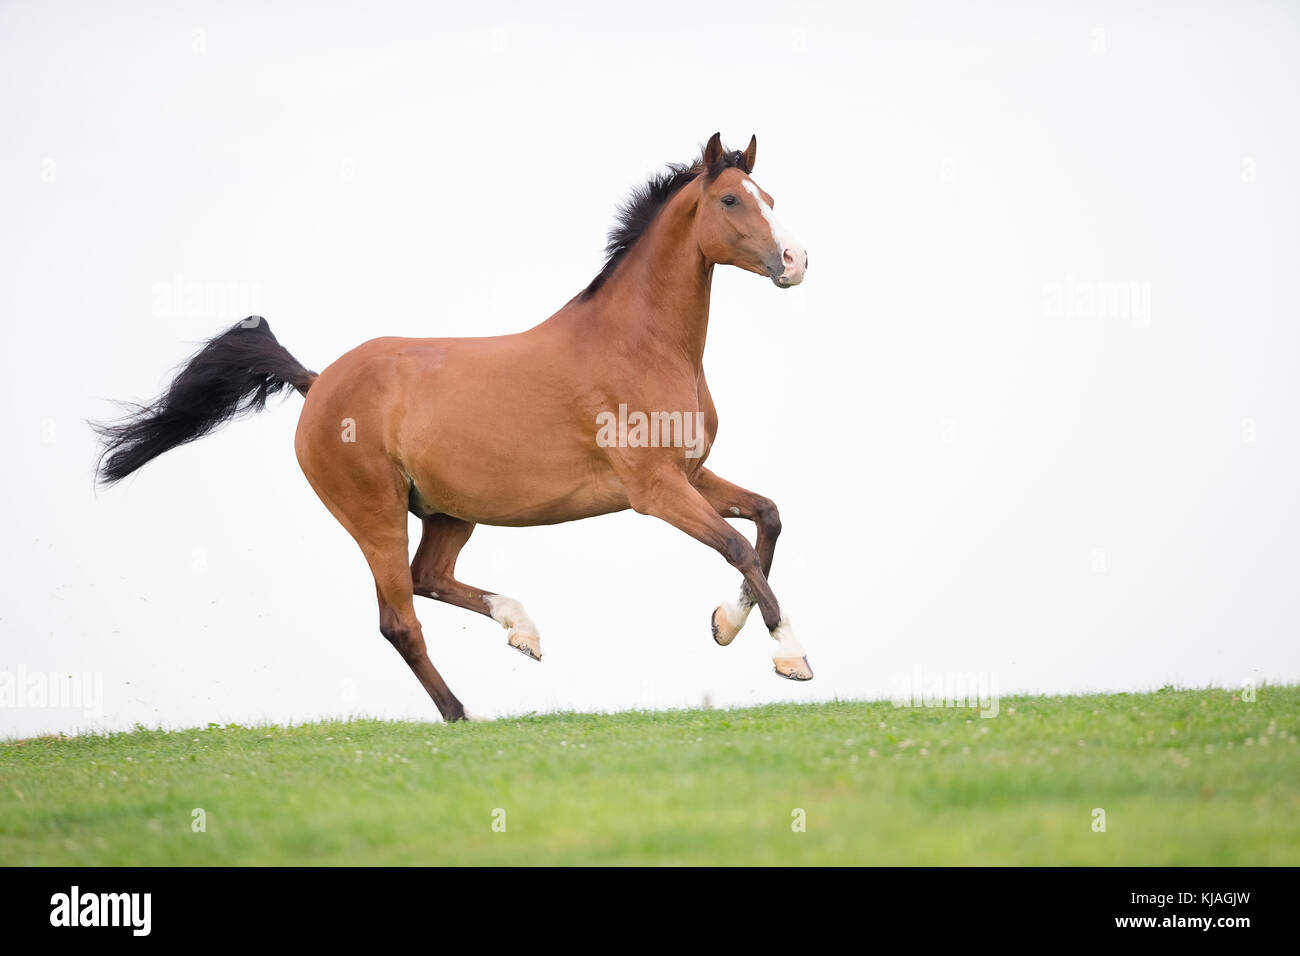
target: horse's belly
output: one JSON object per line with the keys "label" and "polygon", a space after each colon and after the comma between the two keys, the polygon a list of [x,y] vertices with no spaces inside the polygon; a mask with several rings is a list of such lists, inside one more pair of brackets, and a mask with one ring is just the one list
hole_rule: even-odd
{"label": "horse's belly", "polygon": [[506,455],[465,450],[464,455],[449,454],[445,447],[406,465],[413,484],[411,510],[420,515],[443,513],[477,523],[510,526],[524,526],[559,523],[624,510],[629,506],[625,490],[609,469],[582,456]]}

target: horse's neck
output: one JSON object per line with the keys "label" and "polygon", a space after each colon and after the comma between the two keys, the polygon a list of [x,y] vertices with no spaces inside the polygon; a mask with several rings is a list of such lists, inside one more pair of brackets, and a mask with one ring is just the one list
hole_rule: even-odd
{"label": "horse's neck", "polygon": [[694,190],[689,186],[669,202],[596,294],[592,303],[605,326],[624,343],[630,342],[645,350],[682,359],[700,371],[706,342],[713,266],[700,252],[693,235],[696,202]]}

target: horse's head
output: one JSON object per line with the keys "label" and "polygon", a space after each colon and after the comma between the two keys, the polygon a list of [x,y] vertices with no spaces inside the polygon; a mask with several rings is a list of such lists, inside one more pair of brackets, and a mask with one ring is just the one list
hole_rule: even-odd
{"label": "horse's head", "polygon": [[701,195],[695,218],[695,234],[701,251],[710,262],[738,267],[770,278],[779,288],[796,286],[803,280],[808,261],[807,250],[782,228],[773,214],[773,199],[750,178],[756,155],[756,138],[752,137],[746,151],[725,151],[716,132],[705,147],[701,162],[706,171],[699,177]]}

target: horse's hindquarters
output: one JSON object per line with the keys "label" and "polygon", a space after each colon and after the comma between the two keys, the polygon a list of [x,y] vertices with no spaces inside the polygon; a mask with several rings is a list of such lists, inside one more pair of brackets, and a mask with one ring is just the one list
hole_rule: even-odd
{"label": "horse's hindquarters", "polygon": [[381,339],[366,343],[328,367],[313,385],[300,420],[296,444],[300,463],[310,482],[333,511],[331,500],[360,493],[360,486],[385,497],[398,493],[402,507],[422,517],[443,512],[474,523],[514,526],[553,524],[627,509],[627,496],[595,441],[596,429],[574,407],[571,389],[561,388],[537,367],[538,341],[521,342],[522,335],[489,339],[426,340]]}

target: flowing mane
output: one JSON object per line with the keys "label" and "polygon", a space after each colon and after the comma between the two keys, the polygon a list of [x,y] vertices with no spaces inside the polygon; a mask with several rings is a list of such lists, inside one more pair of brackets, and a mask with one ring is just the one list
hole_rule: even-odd
{"label": "flowing mane", "polygon": [[618,208],[614,224],[608,235],[605,251],[605,261],[601,270],[578,297],[584,300],[595,293],[615,271],[619,263],[644,233],[657,214],[677,192],[702,174],[706,174],[710,180],[729,167],[740,168],[746,175],[750,173],[741,150],[725,152],[720,160],[706,167],[703,161],[703,148],[700,157],[690,163],[669,163],[665,169],[651,175],[645,184],[634,188],[628,197]]}

